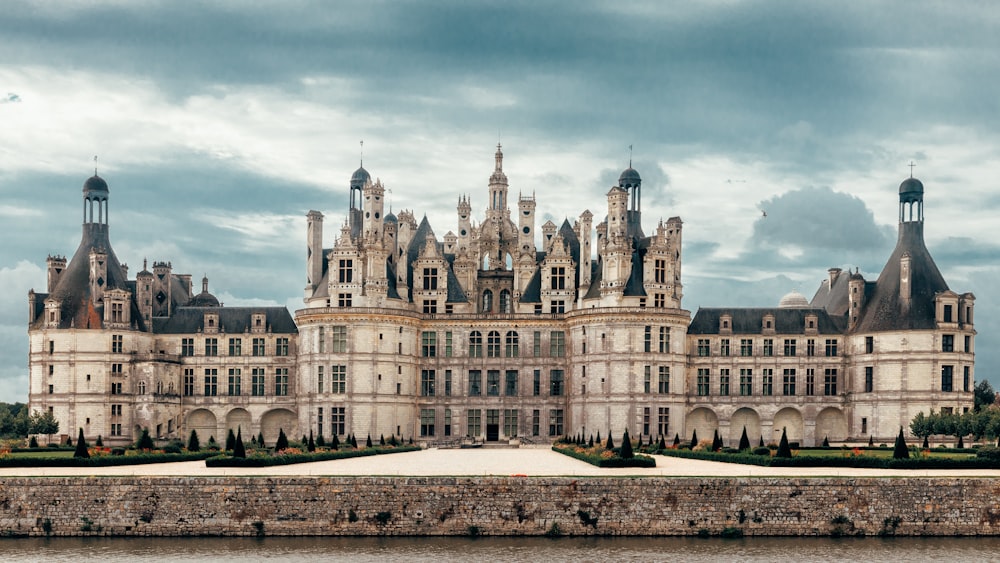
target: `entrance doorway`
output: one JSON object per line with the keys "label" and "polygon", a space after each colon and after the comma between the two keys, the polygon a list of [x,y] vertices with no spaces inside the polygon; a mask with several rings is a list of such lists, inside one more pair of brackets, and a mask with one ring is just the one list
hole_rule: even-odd
{"label": "entrance doorway", "polygon": [[500,417],[500,413],[499,409],[487,409],[486,432],[486,441],[490,441],[494,442],[499,440]]}

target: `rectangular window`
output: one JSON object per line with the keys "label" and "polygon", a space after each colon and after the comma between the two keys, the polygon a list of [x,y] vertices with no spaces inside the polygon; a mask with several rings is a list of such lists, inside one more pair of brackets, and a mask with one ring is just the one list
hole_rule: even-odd
{"label": "rectangular window", "polygon": [[421,396],[435,396],[435,370],[421,370]]}
{"label": "rectangular window", "polygon": [[471,409],[467,411],[467,436],[472,437],[478,437],[481,433],[481,409]]}
{"label": "rectangular window", "polygon": [[317,337],[318,343],[317,345],[319,353],[326,353],[325,327],[321,326],[318,329]]}
{"label": "rectangular window", "polygon": [[807,368],[806,373],[806,387],[805,391],[806,395],[811,396],[815,395],[815,369],[811,368]]}
{"label": "rectangular window", "polygon": [[337,394],[342,394],[346,393],[346,365],[331,365],[330,382],[330,392]]}
{"label": "rectangular window", "polygon": [[438,272],[437,268],[423,268],[423,290],[438,290]]}
{"label": "rectangular window", "polygon": [[217,338],[205,338],[205,356],[218,356],[218,342]]}
{"label": "rectangular window", "polygon": [[658,407],[658,413],[657,428],[659,436],[665,436],[669,435],[669,407]]}
{"label": "rectangular window", "polygon": [[540,331],[533,331],[533,357],[540,357],[541,353],[541,335]]}
{"label": "rectangular window", "polygon": [[509,358],[515,358],[519,356],[519,336],[517,332],[513,331],[507,331],[505,338],[505,356]]}
{"label": "rectangular window", "polygon": [[423,314],[437,314],[438,309],[436,300],[424,300],[423,303]]}
{"label": "rectangular window", "polygon": [[720,340],[720,355],[724,357],[729,357],[731,353],[730,339],[726,338]]}
{"label": "rectangular window", "polygon": [[[123,363],[112,363],[111,366],[111,370],[112,376],[123,376]],[[53,366],[49,364],[49,375],[53,375]]]}
{"label": "rectangular window", "polygon": [[452,413],[451,409],[444,409],[444,436],[448,437],[452,435]]}
{"label": "rectangular window", "polygon": [[710,356],[710,339],[698,339],[697,344],[697,355],[701,357],[705,357]]}
{"label": "rectangular window", "polygon": [[445,333],[445,357],[452,357],[453,351],[453,339],[452,332],[449,331]]}
{"label": "rectangular window", "polygon": [[112,335],[112,350],[111,348],[112,353],[122,353],[123,349],[123,335]]}
{"label": "rectangular window", "polygon": [[874,370],[872,366],[865,366],[865,392],[869,393],[873,392],[874,382]]}
{"label": "rectangular window", "polygon": [[480,370],[470,370],[468,374],[468,392],[469,396],[481,396],[482,375]]}
{"label": "rectangular window", "polygon": [[549,419],[549,436],[559,436],[563,434],[563,409],[551,409]]}
{"label": "rectangular window", "polygon": [[561,290],[565,289],[566,277],[566,271],[565,267],[551,267],[551,290]]}
{"label": "rectangular window", "polygon": [[194,394],[195,382],[194,369],[190,368],[185,368],[183,376],[183,392],[184,396],[193,396]]}
{"label": "rectangular window", "polygon": [[954,335],[947,335],[942,335],[942,352],[954,352]]}
{"label": "rectangular window", "polygon": [[748,368],[740,368],[740,389],[739,394],[742,396],[752,396],[753,380],[752,369]]}
{"label": "rectangular window", "polygon": [[[420,436],[425,437],[431,437],[435,435],[435,409],[421,409],[420,414]],[[425,279],[425,285],[426,283],[426,277]]]}
{"label": "rectangular window", "polygon": [[964,339],[964,348],[965,352],[970,353],[972,352],[972,341],[971,336],[965,334]]}
{"label": "rectangular window", "polygon": [[697,392],[698,396],[709,396],[710,380],[709,369],[705,368],[698,368],[697,377]]}
{"label": "rectangular window", "polygon": [[648,394],[651,393],[651,366],[647,365],[644,368],[644,393]]}
{"label": "rectangular window", "polygon": [[317,393],[321,394],[324,393],[324,366],[317,366]]}
{"label": "rectangular window", "polygon": [[229,338],[229,356],[241,356],[242,354],[241,348],[242,348],[242,338]]}
{"label": "rectangular window", "polygon": [[421,353],[422,357],[436,357],[436,332],[425,331],[421,333]]}
{"label": "rectangular window", "polygon": [[540,436],[540,410],[536,409],[532,411],[532,436]]}
{"label": "rectangular window", "polygon": [[874,351],[874,337],[868,335],[865,339],[865,354],[872,354]]}
{"label": "rectangular window", "polygon": [[740,348],[740,357],[748,357],[753,355],[753,343],[752,339],[741,339]]}
{"label": "rectangular window", "polygon": [[659,366],[658,371],[658,394],[670,394],[670,375],[669,366]]}
{"label": "rectangular window", "polygon": [[797,342],[795,339],[784,339],[784,356],[796,356],[796,352]]}
{"label": "rectangular window", "polygon": [[518,435],[519,417],[519,413],[517,409],[505,409],[503,413],[504,418],[503,427],[504,435],[512,439]]}
{"label": "rectangular window", "polygon": [[659,329],[659,344],[658,349],[659,353],[664,354],[669,353],[670,345],[670,336],[669,327],[665,327],[661,326]]}
{"label": "rectangular window", "polygon": [[654,283],[661,284],[666,284],[666,260],[662,259],[654,259]]}
{"label": "rectangular window", "polygon": [[565,335],[563,331],[552,331],[550,334],[550,356],[555,357],[564,357],[565,353]]}
{"label": "rectangular window", "polygon": [[941,390],[945,392],[949,392],[953,391],[953,365],[942,365],[941,374]]}
{"label": "rectangular window", "polygon": [[346,407],[331,407],[331,428],[332,434],[338,436],[346,434]]}
{"label": "rectangular window", "polygon": [[507,370],[505,374],[505,396],[517,396],[518,392],[518,372],[515,370]]}
{"label": "rectangular window", "polygon": [[837,369],[833,368],[826,368],[824,371],[824,395],[829,396],[837,395],[838,379]]}
{"label": "rectangular window", "polygon": [[943,317],[944,317],[943,321],[948,323],[953,322],[953,305],[944,305],[943,310]]}
{"label": "rectangular window", "polygon": [[963,392],[969,392],[971,388],[971,375],[969,366],[963,366]]}
{"label": "rectangular window", "polygon": [[565,313],[565,300],[552,300],[550,304],[550,313],[556,314],[560,314]]}
{"label": "rectangular window", "polygon": [[204,384],[204,396],[217,396],[218,392],[218,370],[214,368],[210,369],[205,369]]}
{"label": "rectangular window", "polygon": [[720,379],[719,392],[720,396],[728,396],[730,393],[730,369],[725,368],[720,370]]}
{"label": "rectangular window", "polygon": [[654,293],[654,307],[660,308],[664,308],[666,306],[665,295],[661,293]]}
{"label": "rectangular window", "polygon": [[651,409],[648,407],[643,407],[643,420],[642,425],[643,429],[642,432],[645,436],[650,434],[650,425]]}
{"label": "rectangular window", "polygon": [[773,356],[773,339],[768,338],[764,339],[763,348],[762,352],[763,356],[768,357]]}
{"label": "rectangular window", "polygon": [[288,396],[288,368],[276,368],[275,373],[275,396]]}
{"label": "rectangular window", "polygon": [[533,396],[540,396],[540,370],[533,370]]}
{"label": "rectangular window", "polygon": [[252,368],[251,391],[251,396],[264,396],[265,382],[264,368]]}
{"label": "rectangular window", "polygon": [[230,368],[228,375],[228,395],[233,396],[237,396],[241,395],[241,368]]}
{"label": "rectangular window", "polygon": [[471,331],[469,338],[469,357],[482,357],[482,336],[480,331]]}
{"label": "rectangular window", "polygon": [[353,283],[353,260],[347,259],[340,259],[338,262],[338,283]]}
{"label": "rectangular window", "polygon": [[811,357],[815,356],[815,340],[813,339],[807,339],[807,356]]}
{"label": "rectangular window", "polygon": [[256,357],[260,357],[265,355],[265,338],[252,338],[252,356]]}
{"label": "rectangular window", "polygon": [[194,338],[182,338],[181,353],[182,356],[194,356]]}
{"label": "rectangular window", "polygon": [[445,370],[445,396],[452,396],[452,370]]}
{"label": "rectangular window", "polygon": [[324,411],[323,407],[318,407],[317,412],[317,432],[318,436],[324,436]]}
{"label": "rectangular window", "polygon": [[825,345],[825,355],[828,357],[834,357],[838,355],[838,341],[835,339],[827,339]]}
{"label": "rectangular window", "polygon": [[487,375],[487,396],[500,396],[500,370],[488,370]]}
{"label": "rectangular window", "polygon": [[330,335],[331,345],[331,353],[346,353],[347,335],[347,326],[332,326]]}
{"label": "rectangular window", "polygon": [[501,357],[501,339],[498,331],[490,331],[487,336],[487,357],[495,358],[496,357]]}
{"label": "rectangular window", "polygon": [[651,352],[652,331],[652,327],[648,325],[644,327],[643,348],[643,352],[647,353]]}
{"label": "rectangular window", "polygon": [[563,394],[564,374],[563,370],[550,370],[550,396],[560,396]]}
{"label": "rectangular window", "polygon": [[794,396],[796,393],[796,369],[783,369],[783,395],[788,396]]}
{"label": "rectangular window", "polygon": [[285,337],[276,338],[275,344],[276,348],[275,353],[276,356],[289,356],[289,338]]}
{"label": "rectangular window", "polygon": [[773,396],[773,369],[762,369],[762,396]]}

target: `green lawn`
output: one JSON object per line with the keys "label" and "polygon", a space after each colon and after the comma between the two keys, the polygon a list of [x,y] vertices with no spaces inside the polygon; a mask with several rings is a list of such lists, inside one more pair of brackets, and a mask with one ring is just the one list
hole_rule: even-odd
{"label": "green lawn", "polygon": [[[798,456],[821,457],[828,457],[839,458],[854,455],[852,449],[817,449],[806,448],[792,451]],[[932,448],[927,459],[968,459],[975,458],[975,454],[935,452]],[[863,457],[887,458],[891,458],[893,454],[893,448],[887,448],[885,449],[878,449],[860,450]],[[910,450],[910,456],[914,458],[922,457],[920,453]]]}
{"label": "green lawn", "polygon": [[21,452],[9,454],[14,458],[71,458],[74,452],[70,451],[39,451],[37,452]]}

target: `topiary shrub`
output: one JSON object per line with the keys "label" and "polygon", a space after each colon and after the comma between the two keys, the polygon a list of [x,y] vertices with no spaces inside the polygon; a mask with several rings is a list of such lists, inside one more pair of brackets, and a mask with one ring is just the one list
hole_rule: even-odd
{"label": "topiary shrub", "polygon": [[612,436],[610,430],[609,433],[605,446],[605,448],[609,450],[613,450],[615,446],[614,445]]}
{"label": "topiary shrub", "polygon": [[694,449],[698,444],[697,434],[696,430],[692,430],[692,438],[690,444],[690,449]]}
{"label": "topiary shrub", "polygon": [[75,458],[88,458],[90,457],[84,437],[82,428],[80,427],[77,441],[75,450],[73,456]]}
{"label": "topiary shrub", "polygon": [[771,452],[770,448],[764,446],[760,446],[753,449],[752,452],[755,455],[770,456]]}
{"label": "topiary shrub", "polygon": [[240,458],[245,458],[246,456],[245,444],[243,442],[241,432],[239,428],[234,442],[233,457]]}
{"label": "topiary shrub", "polygon": [[264,440],[264,438],[262,432],[259,432],[258,436],[257,437],[257,443],[258,447],[263,448],[267,447],[266,446]]}
{"label": "topiary shrub", "polygon": [[783,430],[781,438],[775,457],[780,458],[791,458],[792,456],[791,449],[787,437],[787,432],[785,427]]}
{"label": "topiary shrub", "polygon": [[370,434],[367,436],[365,448],[371,448],[373,445]]}
{"label": "topiary shrub", "polygon": [[37,440],[35,436],[31,436],[29,440],[28,447],[31,448],[38,448],[39,446]]}
{"label": "topiary shrub", "polygon": [[744,425],[743,429],[739,444],[737,449],[742,451],[743,450],[750,450],[750,444],[746,429]]}
{"label": "topiary shrub", "polygon": [[823,441],[822,443],[822,447],[826,448],[830,447],[830,443],[829,442],[828,437],[825,436]]}
{"label": "topiary shrub", "polygon": [[231,451],[235,448],[236,436],[230,427],[228,431],[225,444],[225,451]]}
{"label": "topiary shrub", "polygon": [[188,451],[192,452],[196,452],[200,451],[200,442],[196,430],[192,428],[189,438],[187,446]]}
{"label": "topiary shrub", "polygon": [[313,434],[312,430],[310,430],[310,432],[307,444],[307,451],[312,452],[316,451],[316,445]]}
{"label": "topiary shrub", "polygon": [[895,443],[893,454],[893,459],[905,459],[909,458],[909,451],[907,447],[903,433],[903,428],[901,427]]}
{"label": "topiary shrub", "polygon": [[102,447],[104,446],[102,438],[101,434],[100,436],[99,434],[95,442],[95,446],[98,447]]}
{"label": "topiary shrub", "polygon": [[144,428],[139,439],[136,444],[136,448],[140,450],[151,450],[155,448],[153,441],[149,434],[148,429]]}
{"label": "topiary shrub", "polygon": [[626,429],[623,436],[622,443],[619,453],[619,456],[624,459],[630,459],[634,457],[634,454],[629,435],[627,429]]}
{"label": "topiary shrub", "polygon": [[279,428],[279,435],[276,442],[275,449],[276,451],[280,451],[289,448],[287,437],[283,431],[283,429]]}

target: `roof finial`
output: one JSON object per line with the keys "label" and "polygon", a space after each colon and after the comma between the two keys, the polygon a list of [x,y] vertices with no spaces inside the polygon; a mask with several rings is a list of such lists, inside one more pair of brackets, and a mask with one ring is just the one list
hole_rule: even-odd
{"label": "roof finial", "polygon": [[360,148],[361,146],[360,153],[360,162],[362,169],[363,167],[363,140],[361,140],[360,143]]}
{"label": "roof finial", "polygon": [[629,155],[630,153],[629,160],[629,168],[632,168],[632,158],[633,146],[631,143],[629,146]]}
{"label": "roof finial", "polygon": [[96,163],[98,159],[98,157],[96,154],[93,158],[95,165],[95,170],[94,175],[96,176],[98,175],[98,171]]}
{"label": "roof finial", "polygon": [[911,159],[909,166],[911,170],[911,174],[910,177],[912,180],[913,176],[913,169],[915,165]]}

